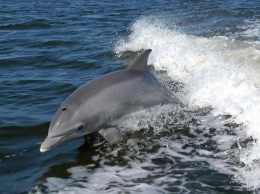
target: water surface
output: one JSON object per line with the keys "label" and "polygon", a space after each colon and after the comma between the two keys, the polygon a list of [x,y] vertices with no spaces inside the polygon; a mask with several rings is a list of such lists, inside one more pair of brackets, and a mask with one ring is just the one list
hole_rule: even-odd
{"label": "water surface", "polygon": [[[124,1],[120,2],[106,1],[41,1],[27,2],[12,0],[1,3],[0,16],[0,145],[0,193],[255,193],[260,192],[260,149],[259,136],[260,96],[260,4],[258,0],[248,1]],[[84,83],[106,73],[124,69],[142,49],[153,49],[148,62],[151,70],[160,80],[167,87],[183,101],[186,107],[182,110],[173,106],[159,107],[133,114],[122,120],[121,130],[128,139],[125,145],[113,146],[105,144],[97,148],[77,149],[84,143],[82,139],[71,140],[44,154],[39,153],[39,146],[46,136],[49,124],[56,110],[68,95]]]}

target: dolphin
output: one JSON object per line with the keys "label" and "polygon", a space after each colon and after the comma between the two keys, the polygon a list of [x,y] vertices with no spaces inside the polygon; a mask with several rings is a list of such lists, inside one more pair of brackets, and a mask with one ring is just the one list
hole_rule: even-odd
{"label": "dolphin", "polygon": [[61,105],[57,111],[50,125],[47,137],[42,143],[40,148],[40,152],[45,152],[65,141],[75,138],[98,133],[107,141],[111,144],[115,144],[124,140],[124,138],[117,127],[117,123],[120,123],[120,118],[137,110],[149,108],[156,105],[171,104],[182,104],[180,100],[174,96],[171,92],[161,85],[155,76],[148,71],[147,61],[148,57],[152,50],[148,49],[141,53],[127,69],[106,74],[84,84],[71,94]]}

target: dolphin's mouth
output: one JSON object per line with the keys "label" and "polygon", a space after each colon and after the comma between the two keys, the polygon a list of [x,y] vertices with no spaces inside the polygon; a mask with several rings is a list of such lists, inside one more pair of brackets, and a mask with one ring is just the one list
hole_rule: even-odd
{"label": "dolphin's mouth", "polygon": [[73,135],[71,134],[65,136],[51,137],[47,136],[43,142],[42,143],[40,148],[40,152],[42,153],[46,152],[51,149],[57,145],[61,143],[65,140],[66,140],[71,136]]}
{"label": "dolphin's mouth", "polygon": [[40,152],[42,153],[46,152],[50,149],[52,148],[40,148]]}

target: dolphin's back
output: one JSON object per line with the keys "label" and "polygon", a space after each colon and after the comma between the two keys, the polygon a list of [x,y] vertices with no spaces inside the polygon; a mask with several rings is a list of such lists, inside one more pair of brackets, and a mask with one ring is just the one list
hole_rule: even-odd
{"label": "dolphin's back", "polygon": [[66,104],[78,106],[81,110],[83,119],[88,121],[89,129],[95,130],[112,121],[118,119],[127,114],[140,109],[149,108],[156,105],[171,103],[181,103],[178,99],[172,96],[170,92],[158,82],[157,78],[153,74],[148,71],[147,64],[147,59],[151,51],[150,49],[145,51],[135,59],[133,63],[125,70],[110,73],[99,77],[88,82],[79,88],[69,96],[61,107],[66,107]]}
{"label": "dolphin's back", "polygon": [[99,80],[107,84],[95,86],[95,91],[97,92],[93,98],[94,99],[99,99],[101,103],[105,103],[107,106],[109,102],[111,104],[117,103],[119,106],[123,105],[133,105],[142,107],[151,106],[155,104],[166,103],[171,101],[171,96],[169,91],[159,83],[155,77],[149,72],[131,72],[124,70],[119,72],[113,73],[104,77],[104,80]]}
{"label": "dolphin's back", "polygon": [[67,100],[80,102],[81,106],[80,108],[87,112],[86,118],[93,129],[97,127],[102,127],[103,124],[108,123],[113,120],[118,119],[125,115],[134,111],[162,104],[173,103],[178,103],[168,90],[160,84],[154,75],[147,71],[146,72],[123,70],[122,71],[114,72],[100,77],[87,83],[74,92]]}

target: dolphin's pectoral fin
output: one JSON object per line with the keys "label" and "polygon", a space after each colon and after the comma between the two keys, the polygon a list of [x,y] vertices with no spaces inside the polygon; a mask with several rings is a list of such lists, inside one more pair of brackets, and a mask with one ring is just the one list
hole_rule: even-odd
{"label": "dolphin's pectoral fin", "polygon": [[92,133],[84,136],[85,144],[86,145],[95,147],[100,145],[104,143],[105,142],[102,136],[97,132],[96,133]]}
{"label": "dolphin's pectoral fin", "polygon": [[123,136],[120,132],[116,127],[111,127],[109,128],[101,129],[99,132],[103,138],[111,144],[115,144],[120,142],[124,140],[124,138]]}

